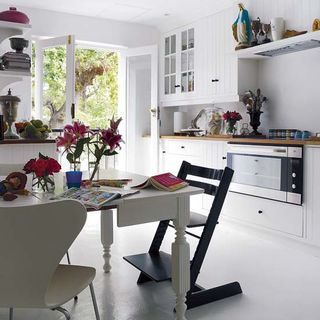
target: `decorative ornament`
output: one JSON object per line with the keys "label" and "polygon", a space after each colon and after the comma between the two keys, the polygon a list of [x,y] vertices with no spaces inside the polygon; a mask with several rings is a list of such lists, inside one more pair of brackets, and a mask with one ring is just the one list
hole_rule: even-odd
{"label": "decorative ornament", "polygon": [[251,28],[251,22],[250,20],[248,11],[247,11],[242,3],[238,4],[240,11],[238,16],[236,20],[232,26],[233,34],[234,37],[238,44],[235,49],[238,50],[250,47],[252,31]]}
{"label": "decorative ornament", "polygon": [[312,30],[313,31],[319,31],[320,29],[320,19],[316,19],[313,21]]}

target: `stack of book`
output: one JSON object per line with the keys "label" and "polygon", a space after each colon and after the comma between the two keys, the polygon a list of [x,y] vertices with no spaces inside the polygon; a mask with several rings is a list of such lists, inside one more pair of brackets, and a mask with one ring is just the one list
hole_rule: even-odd
{"label": "stack of book", "polygon": [[1,58],[1,69],[5,70],[24,71],[30,71],[31,65],[31,59],[29,55],[24,53],[10,52],[6,52]]}

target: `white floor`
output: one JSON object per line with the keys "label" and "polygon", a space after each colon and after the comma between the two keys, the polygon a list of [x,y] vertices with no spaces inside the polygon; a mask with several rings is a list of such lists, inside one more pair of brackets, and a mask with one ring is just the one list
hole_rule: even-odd
{"label": "white floor", "polygon": [[[226,223],[219,223],[201,273],[199,277],[199,284],[205,287],[209,287],[237,280],[242,286],[243,294],[194,309],[187,312],[187,319],[192,320],[200,319],[207,320],[302,320],[320,320],[320,259],[304,253],[293,248],[289,248],[271,241],[260,239],[253,235],[234,228]],[[139,272],[122,259],[123,255],[145,252],[147,250],[156,226],[151,224],[125,228],[115,228],[115,242],[112,248],[112,262],[113,268],[110,274],[103,274],[102,269],[101,247],[99,239],[99,213],[90,213],[85,228],[70,250],[71,260],[76,264],[91,265],[97,267],[97,275],[94,283],[102,320],[162,320],[175,319],[172,311],[174,304],[174,295],[169,283],[150,283],[140,286],[135,283]],[[90,297],[89,290],[85,290],[79,297],[78,303],[70,302],[65,307],[71,311],[73,320],[84,320],[95,319]],[[14,310],[14,320],[44,320],[65,319],[62,315],[55,311],[45,310],[21,310]],[[173,233],[165,241],[164,249],[170,250]],[[0,319],[8,319],[8,311],[5,309],[0,309]],[[190,238],[192,250],[197,242]]]}

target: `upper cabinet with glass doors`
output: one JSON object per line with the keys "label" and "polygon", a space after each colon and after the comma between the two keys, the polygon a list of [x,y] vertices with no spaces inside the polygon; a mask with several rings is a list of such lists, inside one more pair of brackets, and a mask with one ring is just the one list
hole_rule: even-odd
{"label": "upper cabinet with glass doors", "polygon": [[167,34],[163,37],[161,46],[160,59],[161,68],[160,69],[160,92],[162,104],[166,105],[166,102],[170,102],[185,99],[192,96],[196,89],[195,80],[195,28],[193,27],[179,29],[179,30],[174,33]]}
{"label": "upper cabinet with glass doors", "polygon": [[180,71],[181,93],[193,92],[195,88],[194,65],[194,53],[195,45],[194,32],[194,28],[190,28],[181,32],[181,44],[180,63],[181,67]]}
{"label": "upper cabinet with glass doors", "polygon": [[175,94],[176,92],[177,84],[176,86],[177,74],[177,63],[176,65],[177,57],[177,38],[176,34],[171,35],[165,38],[165,44],[164,53],[165,59],[164,64],[165,68],[164,73],[164,94],[167,95],[171,94]]}
{"label": "upper cabinet with glass doors", "polygon": [[[215,103],[239,101],[239,94],[243,94],[245,88],[255,88],[255,75],[251,73],[252,66],[248,69],[246,61],[240,63],[234,53],[235,42],[230,27],[234,18],[234,13],[232,8],[201,19],[196,22],[178,29],[173,32],[164,35],[161,41],[160,62],[160,105],[164,107],[175,106],[209,104]],[[170,51],[172,48],[172,42],[174,42],[174,54]]]}

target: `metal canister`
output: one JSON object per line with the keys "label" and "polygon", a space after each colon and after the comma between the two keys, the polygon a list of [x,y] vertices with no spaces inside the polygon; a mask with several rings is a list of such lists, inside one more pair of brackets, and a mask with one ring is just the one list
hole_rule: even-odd
{"label": "metal canister", "polygon": [[3,116],[4,115],[0,114],[0,141],[3,140],[4,140],[4,125]]}
{"label": "metal canister", "polygon": [[8,125],[8,130],[5,132],[4,137],[6,139],[19,139],[19,136],[14,133],[12,129],[12,125],[15,121],[17,117],[17,110],[18,104],[21,100],[17,96],[13,96],[11,93],[11,89],[9,89],[8,94],[9,95],[0,96],[0,103],[2,107],[2,112],[4,119],[3,119]]}

